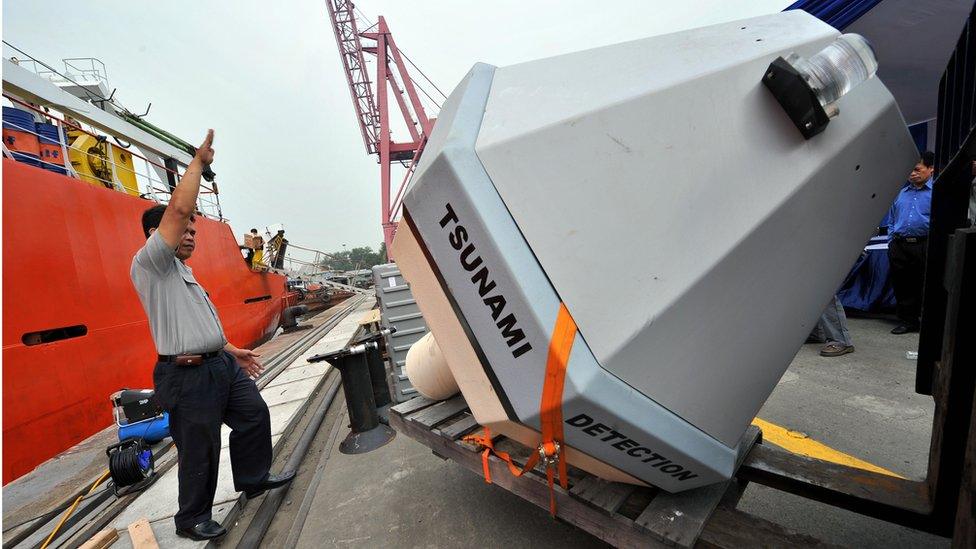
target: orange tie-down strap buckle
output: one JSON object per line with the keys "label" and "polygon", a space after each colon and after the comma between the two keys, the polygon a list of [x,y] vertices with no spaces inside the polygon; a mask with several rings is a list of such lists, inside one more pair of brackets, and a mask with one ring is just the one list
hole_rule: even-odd
{"label": "orange tie-down strap buckle", "polygon": [[507,452],[496,450],[493,445],[489,429],[485,426],[483,435],[471,435],[464,437],[465,441],[473,442],[484,448],[482,455],[485,481],[491,483],[489,457],[492,453],[507,463],[510,472],[517,477],[521,476],[532,469],[541,461],[545,468],[550,494],[550,511],[552,516],[556,516],[556,504],[554,488],[557,471],[560,486],[567,491],[567,467],[562,449],[563,441],[563,426],[562,405],[566,368],[577,331],[577,327],[565,305],[561,302],[548,352],[544,382],[540,407],[540,416],[542,441],[536,451],[530,455],[524,466],[520,469]]}

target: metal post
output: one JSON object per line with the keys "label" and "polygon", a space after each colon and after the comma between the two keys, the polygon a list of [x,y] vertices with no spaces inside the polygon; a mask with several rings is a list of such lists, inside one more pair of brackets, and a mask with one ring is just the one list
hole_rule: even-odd
{"label": "metal post", "polygon": [[367,349],[366,358],[370,375],[373,395],[380,418],[381,423],[388,424],[389,410],[393,404],[390,386],[387,380],[387,373],[385,364],[381,355],[386,342],[386,336],[397,331],[394,326],[377,331],[368,332],[356,340],[354,344],[372,343],[376,346]]}
{"label": "metal post", "polygon": [[375,341],[342,349],[334,352],[310,357],[307,362],[329,361],[340,373],[350,421],[351,431],[340,445],[340,452],[347,454],[356,454],[365,453],[383,446],[392,440],[396,433],[388,426],[380,423],[374,396],[367,357],[369,350],[378,348]]}
{"label": "metal post", "polygon": [[380,17],[378,24],[377,46],[376,51],[377,58],[376,65],[377,106],[381,115],[380,124],[379,147],[381,178],[381,221],[386,249],[390,250],[396,225],[389,217],[390,213],[391,138],[388,103],[388,74],[389,70],[387,52],[387,38],[389,34],[384,18]]}
{"label": "metal post", "polygon": [[172,158],[164,158],[164,164],[166,169],[167,181],[170,193],[176,188],[177,184],[176,173],[178,169],[178,164],[176,160]]}
{"label": "metal post", "polygon": [[[933,508],[934,531],[946,536],[952,535],[961,489],[964,482],[967,441],[972,427],[970,423],[976,392],[976,372],[972,366],[976,353],[976,345],[972,336],[976,327],[976,288],[973,283],[976,272],[976,229],[957,229],[946,242],[946,256],[943,286],[947,293],[942,356],[934,376],[933,395],[936,401],[933,426],[933,439],[930,454],[928,479]],[[970,514],[974,511],[971,507],[963,511]]]}
{"label": "metal post", "polygon": [[371,380],[372,392],[379,417],[380,422],[389,425],[389,410],[392,405],[392,399],[386,379],[386,370],[382,356],[378,340],[383,336],[380,333],[373,341],[373,345],[369,347],[366,353],[366,359]]}

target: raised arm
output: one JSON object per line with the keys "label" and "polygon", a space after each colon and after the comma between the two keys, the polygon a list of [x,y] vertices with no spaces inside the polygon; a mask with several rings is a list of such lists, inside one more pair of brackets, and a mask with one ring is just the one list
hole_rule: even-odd
{"label": "raised arm", "polygon": [[214,156],[214,151],[212,147],[214,132],[210,128],[206,137],[188,166],[177,186],[173,191],[169,203],[161,220],[158,232],[169,247],[175,248],[180,244],[191,217],[195,211],[201,176],[205,168],[212,163]]}

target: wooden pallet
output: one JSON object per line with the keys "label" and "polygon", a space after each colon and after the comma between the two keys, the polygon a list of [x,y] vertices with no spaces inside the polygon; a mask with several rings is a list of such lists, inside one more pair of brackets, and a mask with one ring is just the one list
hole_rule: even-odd
{"label": "wooden pallet", "polygon": [[[672,494],[652,488],[605,481],[576,468],[569,467],[569,491],[556,486],[557,518],[573,525],[616,547],[743,547],[766,546],[821,547],[827,546],[816,539],[792,533],[777,524],[734,510],[746,483],[737,479],[676,494]],[[477,445],[461,440],[463,436],[480,428],[460,395],[439,403],[419,396],[392,408],[389,422],[396,430],[428,446],[436,455],[453,461],[479,475],[483,475],[482,455]],[[490,456],[489,465],[493,483],[548,511],[549,507],[549,489],[543,470],[539,468],[521,477],[511,475],[506,464],[495,456]],[[521,466],[533,450],[503,435],[492,438],[496,449],[508,452]],[[761,439],[761,431],[751,426],[744,448],[750,448]]]}

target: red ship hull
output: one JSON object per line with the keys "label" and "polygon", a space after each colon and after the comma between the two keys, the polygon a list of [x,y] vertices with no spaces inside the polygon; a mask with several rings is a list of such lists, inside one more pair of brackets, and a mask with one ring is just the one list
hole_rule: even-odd
{"label": "red ship hull", "polygon": [[[156,355],[144,312],[128,275],[132,257],[145,241],[140,222],[142,212],[153,203],[41,169],[3,158],[3,223],[4,245],[3,274],[3,485],[112,423],[109,395],[122,388],[152,388],[152,371]],[[284,275],[252,272],[243,261],[230,225],[207,219],[197,219],[197,249],[188,263],[216,306],[229,341],[239,346],[253,346],[271,337],[278,326],[281,312],[293,297],[287,293]],[[27,345],[32,336],[24,335],[71,326],[85,326],[85,335],[44,343]]]}

